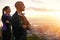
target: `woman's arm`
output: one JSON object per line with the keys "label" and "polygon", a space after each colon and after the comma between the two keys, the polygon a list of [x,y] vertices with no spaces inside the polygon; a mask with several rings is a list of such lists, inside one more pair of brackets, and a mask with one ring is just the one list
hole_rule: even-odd
{"label": "woman's arm", "polygon": [[7,17],[3,15],[1,19],[3,23],[9,23],[9,21]]}

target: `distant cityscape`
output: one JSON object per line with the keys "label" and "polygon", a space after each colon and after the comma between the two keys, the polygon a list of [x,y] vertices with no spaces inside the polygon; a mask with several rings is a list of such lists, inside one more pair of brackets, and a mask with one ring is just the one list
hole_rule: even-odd
{"label": "distant cityscape", "polygon": [[[46,39],[47,40],[60,40],[60,27],[52,26],[53,25],[50,26],[46,24],[42,24],[35,22],[31,24],[31,29],[32,30],[28,31],[28,35],[30,35],[34,34],[40,37],[42,37]],[[2,27],[0,27],[0,30],[1,30]],[[0,36],[1,36],[1,32],[0,32]],[[0,21],[1,23],[1,19]],[[2,24],[0,25],[2,26]]]}
{"label": "distant cityscape", "polygon": [[33,29],[32,34],[34,34],[40,37],[43,37],[47,40],[60,40],[60,28],[58,27],[50,27],[46,25],[44,26],[34,25]]}

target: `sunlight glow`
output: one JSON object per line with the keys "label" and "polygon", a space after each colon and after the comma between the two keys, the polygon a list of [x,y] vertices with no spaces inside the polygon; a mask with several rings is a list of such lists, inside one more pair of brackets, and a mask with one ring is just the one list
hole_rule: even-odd
{"label": "sunlight glow", "polygon": [[18,1],[23,1],[25,5],[26,8],[24,12],[22,12],[26,14],[25,15],[30,23],[31,23],[32,26],[31,27],[38,32],[35,33],[40,32],[40,34],[44,36],[44,37],[48,35],[50,37],[59,38],[60,36],[60,0],[0,0],[0,28],[2,25],[1,19],[2,11],[3,7],[6,6],[10,6],[11,10],[11,13],[9,14],[13,15],[14,14],[16,10],[14,4]]}

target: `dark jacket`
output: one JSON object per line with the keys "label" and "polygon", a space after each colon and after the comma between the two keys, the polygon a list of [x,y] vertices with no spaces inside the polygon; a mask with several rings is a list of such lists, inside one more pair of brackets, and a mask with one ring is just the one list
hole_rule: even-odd
{"label": "dark jacket", "polygon": [[15,14],[12,16],[11,21],[13,34],[16,38],[16,36],[19,37],[24,36],[25,37],[27,33],[26,30],[27,29],[24,29],[21,22],[20,17],[16,11]]}
{"label": "dark jacket", "polygon": [[[9,31],[10,30],[11,32],[11,16],[9,15],[4,14],[4,16],[3,14],[1,19],[3,24],[2,30],[6,30]],[[9,23],[6,22],[8,19]]]}
{"label": "dark jacket", "polygon": [[[3,14],[1,19],[2,19],[3,26],[2,29],[2,40],[11,40],[11,16],[9,15]],[[8,23],[7,21],[8,19]]]}

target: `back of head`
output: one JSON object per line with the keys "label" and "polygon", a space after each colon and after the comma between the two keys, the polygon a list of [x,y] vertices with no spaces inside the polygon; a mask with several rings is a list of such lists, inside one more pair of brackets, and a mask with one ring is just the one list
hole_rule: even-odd
{"label": "back of head", "polygon": [[18,1],[15,3],[15,7],[18,8],[19,4],[20,5],[24,3],[22,1]]}
{"label": "back of head", "polygon": [[5,6],[2,10],[3,15],[5,13],[3,12],[9,8],[9,6]]}

